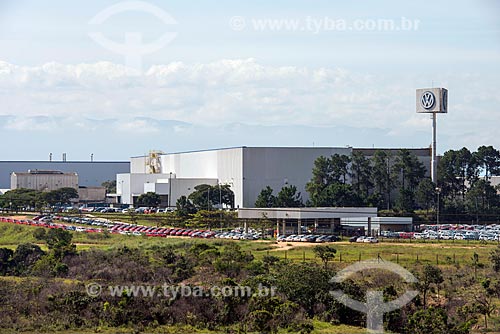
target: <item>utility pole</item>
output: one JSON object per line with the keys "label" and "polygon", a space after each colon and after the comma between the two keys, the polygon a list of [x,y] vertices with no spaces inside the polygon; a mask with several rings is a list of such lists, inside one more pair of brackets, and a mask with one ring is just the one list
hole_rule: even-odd
{"label": "utility pole", "polygon": [[436,224],[440,224],[440,195],[441,189],[440,187],[436,187],[435,189],[437,194],[437,200],[436,217]]}
{"label": "utility pole", "polygon": [[171,205],[171,194],[172,196],[171,191],[172,193],[171,188],[172,190],[171,184],[172,172],[169,172],[169,186],[168,203],[168,208],[170,211]]}

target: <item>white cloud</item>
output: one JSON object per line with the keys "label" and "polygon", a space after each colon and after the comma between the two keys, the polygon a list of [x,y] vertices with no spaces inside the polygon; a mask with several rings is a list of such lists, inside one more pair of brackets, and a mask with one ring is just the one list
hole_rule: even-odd
{"label": "white cloud", "polygon": [[[429,130],[430,122],[426,116],[415,114],[414,89],[425,79],[405,76],[383,77],[354,72],[341,68],[317,68],[263,65],[253,59],[238,59],[194,64],[178,62],[153,66],[140,76],[126,67],[108,62],[68,65],[51,62],[40,66],[20,66],[0,61],[0,115],[12,115],[3,126],[8,129],[50,131],[59,123],[98,132],[102,125],[90,120],[113,119],[113,131],[133,131],[156,134],[162,126],[150,120],[175,120],[201,126],[217,126],[237,123],[259,125],[301,125],[322,127],[369,128],[388,129],[391,135],[412,135]],[[481,132],[481,138],[486,140],[496,132],[495,123],[499,118],[496,108],[500,101],[496,79],[493,75],[467,73],[461,74],[440,74],[439,80],[450,88],[450,113],[442,120],[448,125],[442,128],[450,138],[460,138],[460,133]],[[186,131],[180,124],[176,131]]]}

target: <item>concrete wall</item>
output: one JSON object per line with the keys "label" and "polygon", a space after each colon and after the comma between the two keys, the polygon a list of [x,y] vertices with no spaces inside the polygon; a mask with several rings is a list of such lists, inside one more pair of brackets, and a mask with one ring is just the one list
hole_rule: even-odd
{"label": "concrete wall", "polygon": [[11,173],[11,189],[17,189],[21,188],[32,189],[42,191],[51,191],[66,187],[78,189],[78,175],[74,173],[56,174],[18,173]]}
{"label": "concrete wall", "polygon": [[79,197],[78,200],[80,202],[104,202],[106,199],[106,188],[102,187],[79,187],[78,190]]}
{"label": "concrete wall", "polygon": [[0,161],[0,189],[10,187],[10,176],[12,172],[26,172],[29,170],[57,170],[68,173],[73,172],[79,174],[79,186],[101,186],[102,183],[109,180],[115,180],[118,173],[128,173],[130,170],[130,162],[77,162],[69,161],[65,162],[59,161]]}

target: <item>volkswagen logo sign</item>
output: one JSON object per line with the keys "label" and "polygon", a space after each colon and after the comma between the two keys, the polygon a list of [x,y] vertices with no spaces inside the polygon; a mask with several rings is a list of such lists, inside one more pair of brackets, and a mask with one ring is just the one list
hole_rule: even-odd
{"label": "volkswagen logo sign", "polygon": [[431,109],[434,107],[436,99],[434,94],[430,91],[425,91],[422,95],[420,101],[422,107],[427,110]]}

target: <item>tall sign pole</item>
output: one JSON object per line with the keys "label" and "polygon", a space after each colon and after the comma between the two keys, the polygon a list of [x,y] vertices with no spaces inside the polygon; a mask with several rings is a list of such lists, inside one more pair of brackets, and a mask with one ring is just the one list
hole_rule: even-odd
{"label": "tall sign pole", "polygon": [[437,153],[437,141],[436,137],[437,131],[437,115],[436,113],[432,113],[432,121],[433,119],[432,128],[432,147],[431,174],[431,178],[434,183],[437,184]]}
{"label": "tall sign pole", "polygon": [[432,181],[437,185],[437,113],[447,113],[448,97],[448,91],[444,88],[427,88],[425,89],[417,89],[416,94],[416,109],[417,113],[432,113],[432,141],[431,174]]}

